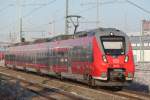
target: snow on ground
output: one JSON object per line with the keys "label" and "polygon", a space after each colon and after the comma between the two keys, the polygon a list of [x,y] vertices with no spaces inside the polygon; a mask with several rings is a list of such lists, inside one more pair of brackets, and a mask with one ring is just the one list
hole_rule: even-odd
{"label": "snow on ground", "polygon": [[128,88],[133,90],[145,92],[149,92],[150,94],[150,63],[146,63],[142,64],[140,63],[138,64],[137,64],[136,68],[135,77],[133,82]]}
{"label": "snow on ground", "polygon": [[37,95],[33,93],[22,88],[19,84],[20,83],[14,83],[16,84],[12,83],[11,83],[4,81],[0,80],[0,100],[32,100],[32,97]]}
{"label": "snow on ground", "polygon": [[[144,92],[149,92],[150,94],[150,63],[143,63],[145,64],[141,63],[138,63],[136,67],[135,77],[133,83],[128,87],[127,88],[132,90]],[[0,61],[0,66],[3,66],[4,65],[4,61]]]}

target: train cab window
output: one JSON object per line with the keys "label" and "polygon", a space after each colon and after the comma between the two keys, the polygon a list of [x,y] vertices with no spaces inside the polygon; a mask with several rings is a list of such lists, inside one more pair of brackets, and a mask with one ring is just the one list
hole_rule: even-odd
{"label": "train cab window", "polygon": [[52,57],[53,55],[53,51],[50,49],[48,52],[48,56]]}
{"label": "train cab window", "polygon": [[121,36],[102,36],[101,38],[102,46],[106,55],[121,55],[125,54],[125,38]]}

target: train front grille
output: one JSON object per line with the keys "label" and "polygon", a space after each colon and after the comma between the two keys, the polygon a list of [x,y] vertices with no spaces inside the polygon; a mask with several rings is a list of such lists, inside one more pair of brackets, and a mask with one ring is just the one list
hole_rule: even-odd
{"label": "train front grille", "polygon": [[124,74],[125,70],[123,69],[108,69],[108,80],[111,81],[125,81],[125,75]]}

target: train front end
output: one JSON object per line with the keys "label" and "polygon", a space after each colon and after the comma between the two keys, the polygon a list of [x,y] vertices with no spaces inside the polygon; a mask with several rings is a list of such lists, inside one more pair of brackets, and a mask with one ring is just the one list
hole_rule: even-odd
{"label": "train front end", "polygon": [[111,30],[102,31],[99,35],[99,33],[95,35],[95,37],[93,40],[93,54],[94,58],[92,74],[93,79],[97,80],[102,85],[109,86],[113,86],[126,85],[132,81],[134,77],[134,63],[132,49],[128,36],[124,33],[118,30],[114,29],[109,29]]}

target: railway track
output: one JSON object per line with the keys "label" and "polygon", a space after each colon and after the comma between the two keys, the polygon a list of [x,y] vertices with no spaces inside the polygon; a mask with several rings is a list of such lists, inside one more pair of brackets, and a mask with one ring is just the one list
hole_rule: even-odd
{"label": "railway track", "polygon": [[126,95],[130,98],[131,97],[138,100],[149,100],[150,99],[150,95],[145,93],[137,92],[129,90],[125,90],[121,91],[118,91],[117,94],[122,95]]}
{"label": "railway track", "polygon": [[[129,91],[130,90],[116,91],[112,91],[105,89],[100,88],[92,89],[87,86],[88,85],[78,83],[78,82],[65,81],[61,81],[57,79],[47,77],[43,77],[29,73],[21,72],[23,71],[18,71],[6,68],[7,67],[0,67],[0,74],[8,77],[11,79],[16,79],[22,82],[22,86],[27,87],[25,86],[29,86],[32,88],[28,88],[32,90],[36,93],[37,91],[37,94],[48,99],[57,100],[55,99],[62,100],[64,97],[64,100],[78,100],[91,99],[100,100],[98,99],[105,100],[148,100],[150,99],[150,95],[137,92]],[[40,92],[35,89],[38,89],[41,88],[40,90],[46,90],[42,92]],[[51,93],[49,96],[48,93],[51,92]],[[10,73],[12,74],[7,74]],[[80,96],[81,95],[83,96]]]}
{"label": "railway track", "polygon": [[40,83],[33,80],[29,80],[23,77],[21,76],[23,75],[19,75],[15,76],[11,74],[5,73],[5,71],[9,69],[5,68],[4,70],[0,70],[0,74],[1,80],[5,80],[6,82],[6,80],[10,82],[17,82],[24,88],[38,95],[40,97],[33,97],[34,100],[37,100],[35,99],[39,100],[39,98],[45,100],[88,100],[88,98],[80,96],[81,95],[76,95],[72,93],[64,91],[60,89],[50,86],[49,86],[45,84]]}

